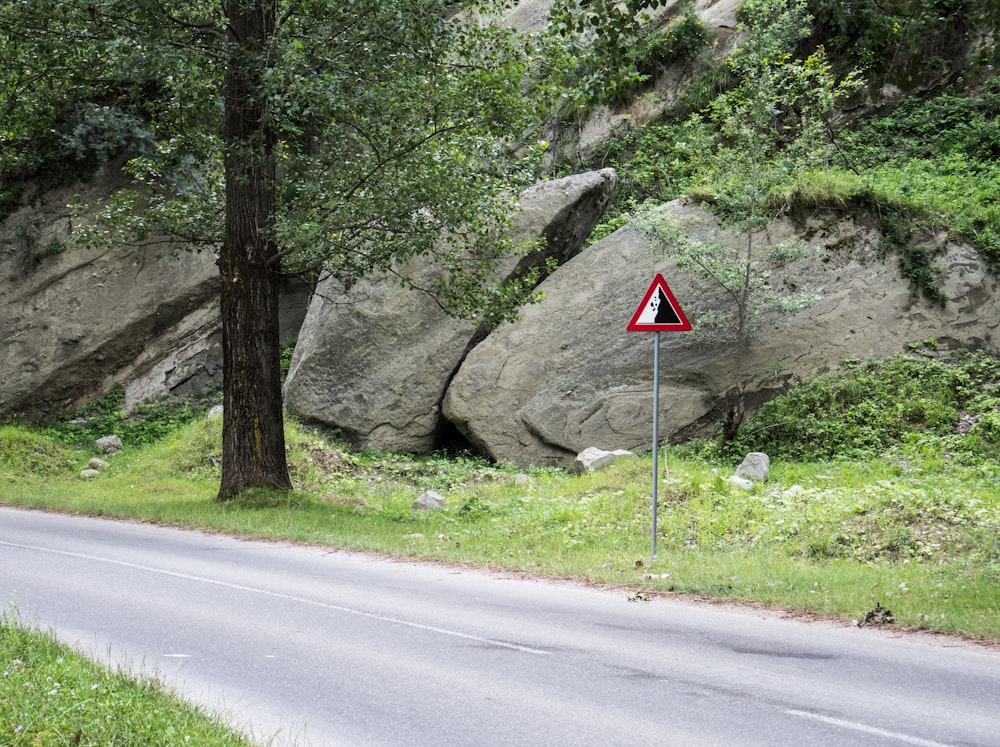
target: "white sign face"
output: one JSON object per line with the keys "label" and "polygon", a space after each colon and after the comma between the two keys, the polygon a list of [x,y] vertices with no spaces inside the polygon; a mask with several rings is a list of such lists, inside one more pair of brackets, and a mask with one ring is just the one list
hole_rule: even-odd
{"label": "white sign face", "polygon": [[662,275],[657,274],[632,318],[627,327],[627,331],[645,331],[649,332],[672,331],[688,331],[692,328],[684,313]]}

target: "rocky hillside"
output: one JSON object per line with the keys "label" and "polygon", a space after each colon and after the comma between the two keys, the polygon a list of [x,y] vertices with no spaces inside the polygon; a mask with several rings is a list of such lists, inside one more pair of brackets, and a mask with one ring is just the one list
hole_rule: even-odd
{"label": "rocky hillside", "polygon": [[[665,39],[681,18],[697,20],[706,37],[702,47],[680,59],[667,55],[624,94],[552,119],[552,179],[522,195],[516,238],[540,238],[560,267],[540,285],[541,303],[524,308],[520,319],[489,334],[449,319],[417,292],[401,289],[387,278],[373,278],[352,288],[287,286],[284,337],[298,342],[286,386],[286,406],[295,417],[341,431],[360,446],[423,453],[460,440],[495,459],[526,464],[566,465],[583,447],[648,448],[652,414],[652,335],[624,330],[654,275],[662,272],[696,331],[663,335],[660,434],[669,439],[709,433],[718,427],[722,403],[743,385],[749,406],[847,359],[887,355],[931,337],[947,345],[995,350],[994,330],[1000,318],[989,211],[991,174],[978,167],[1000,155],[990,68],[970,68],[976,44],[975,34],[956,35],[951,15],[926,39],[936,54],[909,45],[870,63],[866,81],[843,99],[828,121],[849,136],[836,145],[851,167],[829,160],[806,181],[816,188],[822,172],[839,186],[809,192],[798,182],[751,231],[740,230],[726,215],[695,137],[707,118],[697,119],[698,104],[733,88],[724,61],[744,40],[738,0],[667,2],[654,12],[654,27]],[[50,415],[124,386],[127,406],[217,386],[221,368],[214,257],[208,252],[167,255],[123,246],[101,253],[73,246],[67,202],[82,188],[98,194],[114,185],[109,171],[84,185],[28,191],[0,228],[0,417]],[[673,250],[636,228],[635,215],[657,203],[693,241],[737,255],[748,240],[761,248],[753,269],[775,293],[808,293],[811,301],[792,312],[762,311],[737,379],[732,365],[737,341],[707,323],[731,302],[724,289],[705,280]],[[840,53],[833,69],[843,72],[877,47],[861,27],[852,43],[845,42],[832,14],[816,13],[813,34],[798,45],[803,57],[825,46]],[[526,32],[544,24],[551,0],[524,0],[510,14],[510,23]],[[984,177],[963,181],[963,167]],[[583,248],[595,224],[597,241]]]}

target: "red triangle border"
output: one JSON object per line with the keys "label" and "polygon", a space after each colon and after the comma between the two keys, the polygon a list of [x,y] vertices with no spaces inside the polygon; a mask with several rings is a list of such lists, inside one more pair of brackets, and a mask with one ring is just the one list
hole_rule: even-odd
{"label": "red triangle border", "polygon": [[[688,331],[693,328],[662,275],[657,273],[637,309],[633,315],[627,327],[627,331],[638,332]],[[674,323],[652,324],[647,323],[642,324],[638,321],[653,295],[658,289],[662,289],[679,322]]]}

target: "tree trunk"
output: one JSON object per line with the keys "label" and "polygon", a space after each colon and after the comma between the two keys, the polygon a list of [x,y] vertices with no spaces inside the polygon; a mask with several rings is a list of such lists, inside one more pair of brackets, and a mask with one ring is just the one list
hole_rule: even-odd
{"label": "tree trunk", "polygon": [[220,256],[224,373],[224,416],[221,484],[217,500],[229,500],[249,487],[291,488],[285,453],[279,358],[277,283],[271,265],[276,252],[273,234],[276,166],[273,133],[267,123],[263,78],[266,47],[275,30],[275,0],[226,0],[224,5],[228,23],[228,58],[223,92],[225,111],[223,128],[226,192],[224,240]]}

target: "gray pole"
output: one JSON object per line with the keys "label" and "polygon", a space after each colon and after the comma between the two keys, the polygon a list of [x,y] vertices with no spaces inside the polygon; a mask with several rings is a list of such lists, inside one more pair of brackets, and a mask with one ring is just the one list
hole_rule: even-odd
{"label": "gray pole", "polygon": [[653,408],[653,450],[652,473],[652,550],[651,557],[655,558],[657,554],[657,518],[658,496],[658,454],[659,448],[658,444],[659,414],[659,364],[660,342],[660,332],[656,331],[654,338],[654,355]]}

